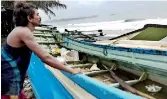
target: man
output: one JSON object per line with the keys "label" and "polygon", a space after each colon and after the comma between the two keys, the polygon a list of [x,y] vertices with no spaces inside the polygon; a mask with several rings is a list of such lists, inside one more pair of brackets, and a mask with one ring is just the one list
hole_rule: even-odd
{"label": "man", "polygon": [[23,83],[25,78],[26,71],[27,71],[30,60],[31,54],[33,52],[45,63],[51,66],[64,71],[74,74],[80,73],[80,71],[71,69],[64,66],[57,61],[48,53],[43,50],[38,44],[35,40],[35,39],[32,32],[36,29],[34,28],[39,25],[41,20],[37,9],[34,5],[27,3],[23,2],[19,2],[15,4],[14,14],[14,18],[16,26],[11,32],[8,36],[6,42],[2,48],[1,51],[1,72],[2,70],[1,77],[1,98],[7,99],[11,96],[19,96],[23,87]]}

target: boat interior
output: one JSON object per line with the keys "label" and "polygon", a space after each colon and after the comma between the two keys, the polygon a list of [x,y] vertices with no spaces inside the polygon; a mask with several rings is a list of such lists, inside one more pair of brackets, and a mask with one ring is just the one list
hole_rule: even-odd
{"label": "boat interior", "polygon": [[[126,88],[122,87],[118,81],[117,81],[119,78],[119,80],[124,82],[134,88],[142,92],[142,94],[138,94],[145,97],[146,97],[150,99],[165,99],[167,91],[167,86],[148,79],[147,77],[147,73],[144,72],[140,74],[140,76],[135,75],[123,70],[117,68],[117,63],[116,61],[106,60],[101,59],[97,57],[87,55],[83,53],[79,52],[78,51],[79,58],[76,62],[71,60],[66,62],[66,66],[73,68],[77,68],[81,70],[85,75],[103,83],[106,84],[111,87],[116,87],[126,91],[128,91]],[[165,25],[152,25],[148,24],[150,25],[145,25],[144,28],[137,30],[121,35],[117,37],[106,40],[101,40],[101,41],[96,39],[96,34],[87,35],[77,31],[72,31],[64,30],[67,32],[63,35],[66,35],[70,37],[70,38],[74,38],[81,41],[86,41],[91,42],[95,44],[106,45],[119,46],[131,48],[143,48],[148,49],[151,47],[152,49],[165,50],[167,49],[167,41],[166,43],[167,35],[167,26]],[[44,29],[43,31],[39,30],[41,31],[36,30],[34,34],[38,43],[48,52],[52,55],[52,49],[59,47],[61,48],[61,46],[59,46],[55,45],[57,41],[56,40],[54,36],[52,35],[53,31]],[[161,87],[162,89],[160,92],[158,91],[154,93],[148,91],[147,92],[146,85],[152,85],[150,84],[155,84]],[[101,29],[97,31],[101,33],[99,37],[104,36]],[[114,79],[115,75],[118,79]],[[60,54],[59,54],[54,57],[60,56]],[[106,62],[109,61],[111,62]]]}

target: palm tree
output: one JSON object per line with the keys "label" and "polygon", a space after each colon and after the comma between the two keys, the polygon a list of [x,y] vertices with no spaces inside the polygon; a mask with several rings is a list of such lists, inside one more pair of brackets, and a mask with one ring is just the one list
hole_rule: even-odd
{"label": "palm tree", "polygon": [[[13,13],[12,12],[13,10],[11,9],[14,9],[14,5],[15,1],[13,0],[14,1],[1,1],[1,6],[2,4],[1,9],[2,9],[1,12],[1,30],[2,28],[1,33],[1,37],[4,36],[2,37],[6,37],[11,31],[14,27],[14,23],[12,22],[13,18],[12,20]],[[55,13],[50,9],[54,7],[60,8],[62,8],[66,9],[66,5],[59,2],[59,0],[45,1],[36,1],[24,0],[24,2],[26,2],[31,3],[35,5],[39,8],[42,9],[50,18],[50,13],[51,15],[55,15]],[[18,2],[17,0],[16,1]],[[2,44],[2,41],[1,42]]]}
{"label": "palm tree", "polygon": [[[39,6],[37,7],[43,10],[45,10],[43,11],[47,14],[51,13],[49,14],[55,15],[55,13],[50,9],[54,7],[61,8],[62,8],[66,9],[66,5],[59,2],[59,0],[49,1],[36,1],[24,0],[29,3],[34,3],[32,4]],[[1,1],[1,4],[3,7],[13,9],[14,7],[14,5],[15,1]]]}

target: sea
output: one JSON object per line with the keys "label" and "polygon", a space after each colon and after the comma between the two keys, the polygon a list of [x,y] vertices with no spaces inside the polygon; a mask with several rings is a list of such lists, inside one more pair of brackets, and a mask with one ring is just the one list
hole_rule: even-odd
{"label": "sea", "polygon": [[51,15],[51,16],[44,13],[42,13],[42,19],[43,19],[42,23],[45,24],[55,26],[59,29],[58,30],[63,32],[65,28],[66,29],[71,30],[90,31],[102,29],[108,37],[109,36],[116,36],[141,28],[146,24],[158,24],[167,25],[167,1],[134,1],[136,0],[130,1],[120,1],[100,0],[64,0],[61,2],[67,5],[67,9],[62,9],[52,8],[53,12],[55,12],[56,16]]}

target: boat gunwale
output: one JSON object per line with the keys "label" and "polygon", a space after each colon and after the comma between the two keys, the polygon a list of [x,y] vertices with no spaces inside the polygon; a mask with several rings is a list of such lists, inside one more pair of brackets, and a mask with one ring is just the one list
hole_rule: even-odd
{"label": "boat gunwale", "polygon": [[130,48],[118,46],[109,45],[105,45],[95,44],[91,42],[87,42],[83,41],[75,40],[69,37],[65,36],[63,36],[67,39],[65,41],[67,44],[68,45],[70,41],[68,40],[76,41],[74,42],[80,43],[86,45],[92,46],[100,48],[103,48],[107,50],[107,49],[114,50],[122,51],[131,52],[143,54],[159,55],[167,56],[167,51],[155,49],[151,49],[150,47],[150,49],[140,48]]}

